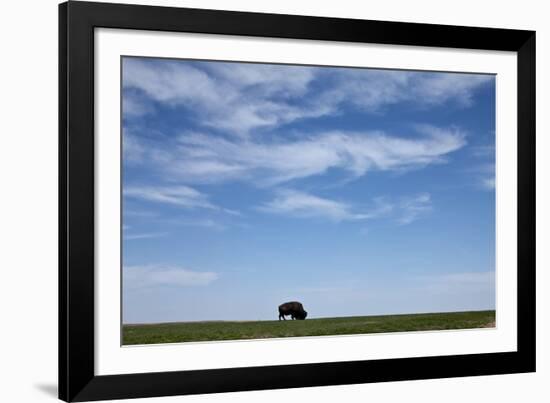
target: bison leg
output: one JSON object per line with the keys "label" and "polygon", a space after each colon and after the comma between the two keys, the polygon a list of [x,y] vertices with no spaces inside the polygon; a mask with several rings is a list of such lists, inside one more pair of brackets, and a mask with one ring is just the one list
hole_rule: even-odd
{"label": "bison leg", "polygon": [[280,322],[281,318],[284,320],[286,320],[285,316],[281,313],[279,315],[279,320]]}

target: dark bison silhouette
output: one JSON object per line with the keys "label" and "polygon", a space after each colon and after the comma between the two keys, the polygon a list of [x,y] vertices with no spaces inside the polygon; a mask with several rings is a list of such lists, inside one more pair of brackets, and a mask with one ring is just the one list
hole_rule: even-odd
{"label": "dark bison silhouette", "polygon": [[296,319],[299,320],[303,320],[307,318],[307,313],[300,302],[293,301],[291,302],[287,302],[283,304],[278,307],[279,313],[279,320],[286,320],[285,316],[291,316],[292,320]]}

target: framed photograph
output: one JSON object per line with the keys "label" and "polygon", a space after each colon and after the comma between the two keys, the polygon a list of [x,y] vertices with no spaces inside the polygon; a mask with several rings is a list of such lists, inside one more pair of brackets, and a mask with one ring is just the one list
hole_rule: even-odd
{"label": "framed photograph", "polygon": [[59,5],[59,263],[59,398],[68,402],[527,372],[535,371],[535,32],[529,31],[83,2],[77,1]]}

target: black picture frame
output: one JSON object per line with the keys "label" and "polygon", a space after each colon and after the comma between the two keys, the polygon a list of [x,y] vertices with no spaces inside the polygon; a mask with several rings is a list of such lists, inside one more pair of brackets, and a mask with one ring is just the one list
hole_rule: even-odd
{"label": "black picture frame", "polygon": [[[66,401],[83,401],[330,385],[529,372],[535,371],[535,49],[535,32],[517,30],[283,15],[71,1],[59,5],[59,398]],[[349,42],[510,51],[517,52],[518,172],[518,195],[517,326],[517,352],[511,352],[288,365],[95,376],[94,368],[94,28],[111,28],[235,35]]]}

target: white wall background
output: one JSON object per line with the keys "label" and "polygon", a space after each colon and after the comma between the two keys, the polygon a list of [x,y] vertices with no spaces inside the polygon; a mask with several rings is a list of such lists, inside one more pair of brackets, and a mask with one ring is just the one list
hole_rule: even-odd
{"label": "white wall background", "polygon": [[[0,386],[0,400],[8,402],[42,402],[56,400],[57,353],[57,0],[28,0],[1,3],[0,44],[0,276]],[[537,30],[537,206],[538,373],[530,374],[283,390],[138,400],[146,402],[292,402],[296,401],[341,402],[389,402],[405,400],[409,402],[519,401],[546,402],[549,395],[546,382],[550,379],[549,316],[550,299],[545,292],[549,288],[550,247],[550,215],[547,210],[550,194],[547,174],[550,170],[550,159],[544,157],[550,149],[548,136],[550,99],[550,26],[544,0],[525,0],[512,2],[468,0],[448,2],[437,0],[394,0],[363,2],[352,0],[279,0],[275,1],[231,0],[201,0],[137,1],[125,2],[309,15],[529,29]]]}

